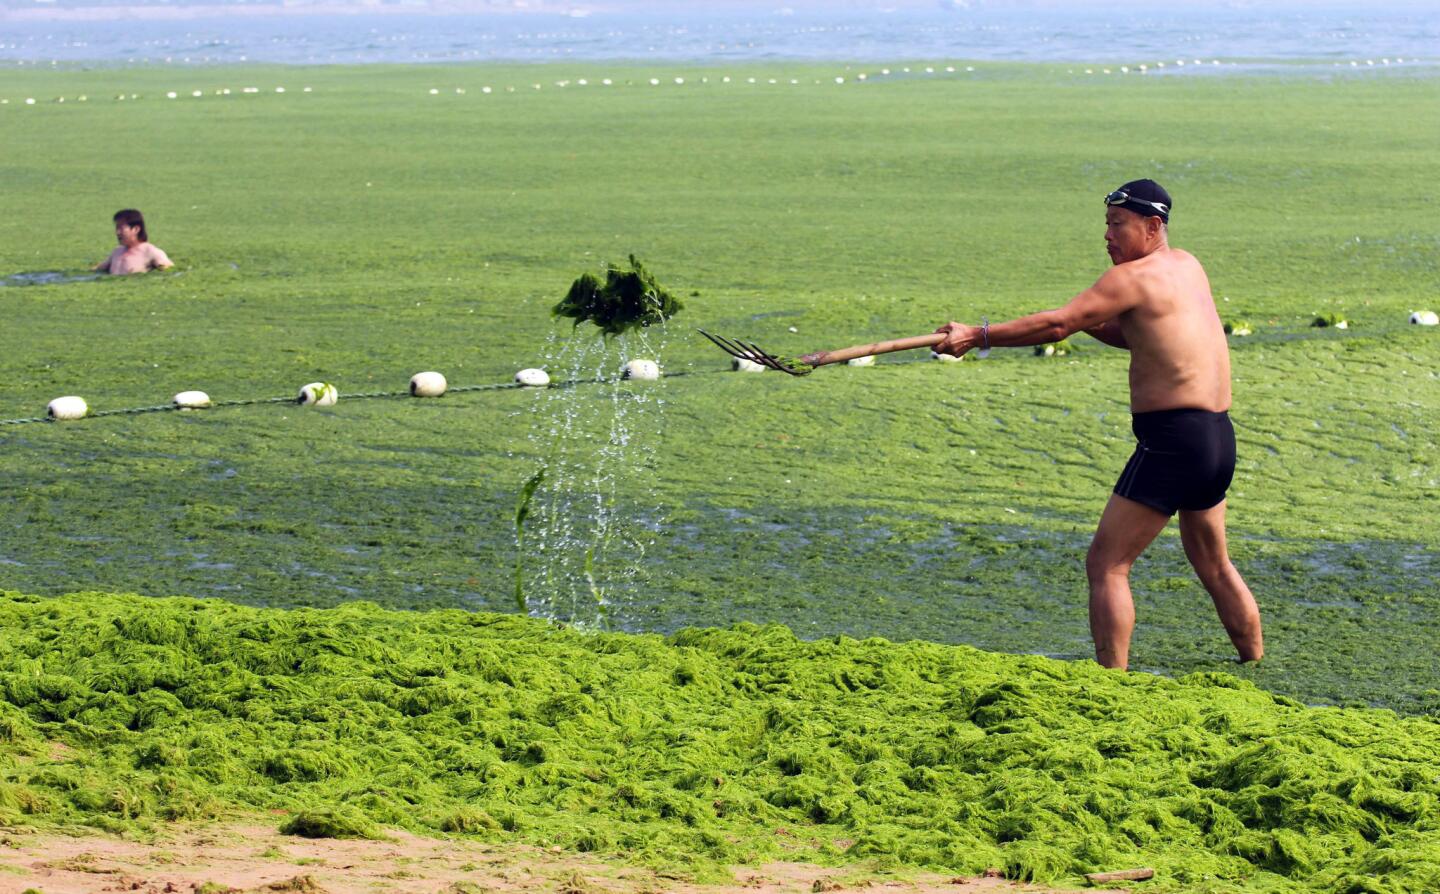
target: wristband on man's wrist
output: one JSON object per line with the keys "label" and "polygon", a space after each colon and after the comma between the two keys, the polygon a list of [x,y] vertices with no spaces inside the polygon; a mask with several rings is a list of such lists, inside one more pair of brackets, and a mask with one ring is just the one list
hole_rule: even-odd
{"label": "wristband on man's wrist", "polygon": [[987,317],[982,317],[982,324],[981,328],[982,340],[982,345],[981,350],[976,354],[979,358],[983,359],[988,356],[990,347],[989,340],[989,329],[990,325]]}

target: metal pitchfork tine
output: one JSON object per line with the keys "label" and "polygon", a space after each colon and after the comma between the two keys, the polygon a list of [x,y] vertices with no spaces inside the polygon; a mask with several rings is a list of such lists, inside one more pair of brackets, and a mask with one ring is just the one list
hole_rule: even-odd
{"label": "metal pitchfork tine", "polygon": [[696,329],[704,336],[733,357],[761,364],[770,369],[776,370],[796,376],[801,376],[802,372],[791,368],[779,362],[777,358],[752,343],[747,343],[718,336],[709,333],[702,329]]}
{"label": "metal pitchfork tine", "polygon": [[890,340],[832,350],[808,353],[797,358],[778,357],[765,351],[754,344],[717,336],[702,330],[696,330],[733,357],[760,364],[769,369],[777,370],[797,377],[807,375],[820,366],[847,361],[861,357],[938,345],[947,337],[943,331],[924,335]]}

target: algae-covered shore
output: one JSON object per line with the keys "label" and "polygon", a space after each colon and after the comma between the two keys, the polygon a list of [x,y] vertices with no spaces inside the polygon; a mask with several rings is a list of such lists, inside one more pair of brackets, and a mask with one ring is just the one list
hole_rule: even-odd
{"label": "algae-covered shore", "polygon": [[964,873],[999,865],[1012,877],[1057,882],[1116,866],[1155,866],[1155,891],[1422,891],[1440,883],[1440,724],[1385,711],[1302,707],[1226,675],[1207,673],[1176,679],[1104,671],[1092,664],[993,654],[962,646],[837,638],[805,642],[779,626],[680,631],[670,636],[583,633],[514,615],[395,612],[364,603],[324,610],[266,610],[215,602],[84,593],[47,599],[8,593],[0,604],[0,729],[4,738],[0,823],[97,827],[136,836],[167,821],[282,810],[281,826],[297,834],[374,836],[388,826],[593,852],[713,874],[720,866],[779,858],[931,868]]}

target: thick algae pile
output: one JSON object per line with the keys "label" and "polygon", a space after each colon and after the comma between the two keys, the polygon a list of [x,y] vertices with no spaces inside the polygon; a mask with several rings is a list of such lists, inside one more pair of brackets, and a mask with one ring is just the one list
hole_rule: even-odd
{"label": "thick algae pile", "polygon": [[1168,679],[952,646],[849,639],[803,642],[781,627],[681,631],[671,637],[585,634],[523,617],[459,612],[402,613],[362,603],[329,610],[261,610],[218,602],[85,594],[50,599],[0,594],[0,823],[83,824],[132,831],[171,818],[205,818],[241,810],[282,809],[294,834],[377,835],[387,825],[629,854],[633,859],[701,867],[784,856],[834,863],[865,861],[966,872],[998,864],[1011,876],[1059,881],[1093,870],[1152,864],[1160,875],[1147,891],[1416,891],[1440,889],[1440,724],[1381,711],[1303,708],[1220,674]]}

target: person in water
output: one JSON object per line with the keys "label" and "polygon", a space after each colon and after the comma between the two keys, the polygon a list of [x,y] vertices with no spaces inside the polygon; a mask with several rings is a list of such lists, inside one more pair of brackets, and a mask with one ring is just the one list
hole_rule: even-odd
{"label": "person in water", "polygon": [[133,209],[124,209],[115,213],[114,218],[116,239],[119,244],[106,260],[97,265],[93,270],[114,275],[125,275],[172,267],[173,264],[164,251],[149,242],[144,219],[140,211]]}

